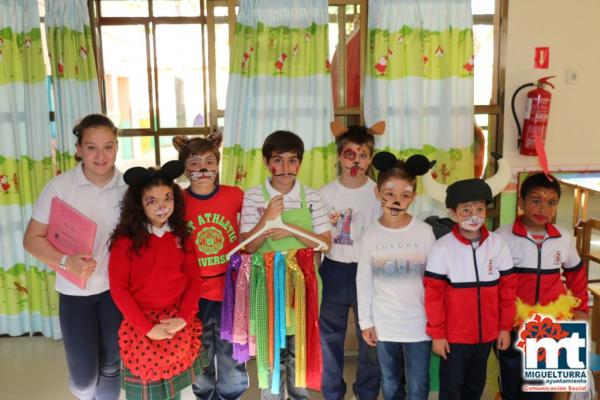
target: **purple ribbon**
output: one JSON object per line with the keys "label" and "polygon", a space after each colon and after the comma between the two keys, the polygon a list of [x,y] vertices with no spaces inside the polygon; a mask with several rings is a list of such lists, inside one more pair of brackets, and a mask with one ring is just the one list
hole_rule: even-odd
{"label": "purple ribbon", "polygon": [[244,253],[241,257],[241,262],[235,285],[235,298],[233,304],[233,332],[232,336],[233,348],[233,358],[239,363],[247,362],[250,358],[249,347],[249,337],[248,333],[249,321],[249,294],[250,290],[249,283],[251,263],[251,255]]}
{"label": "purple ribbon", "polygon": [[224,290],[224,294],[221,313],[221,327],[220,338],[229,342],[232,342],[233,338],[233,324],[235,299],[234,290],[236,282],[236,272],[238,271],[242,263],[242,257],[238,254],[231,255],[226,273]]}

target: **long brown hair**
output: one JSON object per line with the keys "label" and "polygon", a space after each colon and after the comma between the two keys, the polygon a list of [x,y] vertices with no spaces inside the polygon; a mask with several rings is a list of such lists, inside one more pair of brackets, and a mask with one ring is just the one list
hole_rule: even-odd
{"label": "long brown hair", "polygon": [[148,245],[150,234],[147,227],[150,222],[147,217],[142,206],[142,196],[144,192],[153,187],[160,186],[167,186],[173,191],[174,203],[174,210],[168,221],[173,234],[177,237],[183,247],[188,234],[185,223],[185,207],[182,192],[178,184],[167,178],[154,174],[154,177],[142,185],[136,185],[130,186],[126,192],[122,203],[120,220],[110,237],[111,241],[111,245],[118,238],[123,236],[129,238],[133,243],[133,250],[138,256],[141,248]]}

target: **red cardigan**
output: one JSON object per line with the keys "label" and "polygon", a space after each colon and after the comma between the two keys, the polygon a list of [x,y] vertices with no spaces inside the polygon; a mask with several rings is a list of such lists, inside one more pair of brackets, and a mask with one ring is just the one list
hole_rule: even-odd
{"label": "red cardigan", "polygon": [[186,243],[187,253],[183,249],[176,237],[170,232],[166,232],[161,238],[151,233],[148,245],[140,249],[140,255],[135,254],[130,238],[121,237],[114,241],[111,249],[109,267],[109,278],[111,295],[126,320],[144,334],[151,330],[154,325],[146,316],[144,311],[161,311],[174,305],[180,305],[180,312],[178,316],[189,322],[197,311],[201,288],[201,277],[195,255],[190,243]]}

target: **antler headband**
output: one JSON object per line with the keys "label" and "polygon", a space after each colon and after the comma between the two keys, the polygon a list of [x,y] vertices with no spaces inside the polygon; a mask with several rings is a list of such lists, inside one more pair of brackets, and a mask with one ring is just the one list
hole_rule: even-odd
{"label": "antler headband", "polygon": [[223,140],[223,136],[220,129],[214,129],[208,134],[206,138],[190,138],[185,135],[178,135],[173,137],[172,142],[174,147],[177,151],[179,153],[191,142],[198,140],[202,141],[206,141],[210,143],[218,149],[221,145]]}

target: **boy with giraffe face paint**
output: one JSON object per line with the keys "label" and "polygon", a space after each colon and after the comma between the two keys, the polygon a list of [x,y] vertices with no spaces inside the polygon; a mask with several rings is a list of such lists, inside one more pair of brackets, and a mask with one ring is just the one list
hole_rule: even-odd
{"label": "boy with giraffe face paint", "polygon": [[354,310],[356,323],[355,330],[359,345],[359,361],[355,381],[352,390],[358,398],[373,399],[378,397],[380,382],[380,374],[374,349],[369,347],[362,338],[358,324],[357,311],[356,276],[360,238],[365,230],[377,220],[381,213],[381,208],[375,196],[375,182],[369,178],[368,174],[373,156],[374,136],[384,133],[385,125],[382,121],[370,127],[356,126],[345,127],[341,123],[335,122],[331,124],[332,132],[336,139],[337,155],[340,175],[334,180],[320,189],[327,206],[333,237],[333,244],[321,265],[320,272],[323,283],[323,299],[320,316],[320,329],[323,357],[322,394],[326,400],[343,398],[346,390],[346,385],[343,379],[344,345],[349,308]]}

